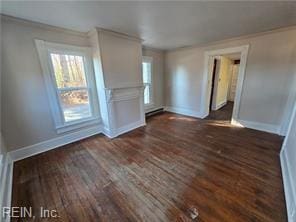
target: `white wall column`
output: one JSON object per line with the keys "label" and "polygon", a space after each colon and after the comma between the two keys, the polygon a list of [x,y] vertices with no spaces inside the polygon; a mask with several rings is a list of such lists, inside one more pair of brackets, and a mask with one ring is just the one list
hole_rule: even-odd
{"label": "white wall column", "polygon": [[102,118],[104,123],[104,133],[108,136],[112,138],[136,128],[145,125],[145,116],[143,96],[142,69],[142,47],[140,39],[102,29],[93,29],[89,34],[90,40],[92,45],[96,78],[98,91],[100,102]]}

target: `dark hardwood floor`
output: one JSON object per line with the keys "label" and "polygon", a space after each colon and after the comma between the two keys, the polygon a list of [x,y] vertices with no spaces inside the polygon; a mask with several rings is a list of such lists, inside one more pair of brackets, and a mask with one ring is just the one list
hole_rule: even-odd
{"label": "dark hardwood floor", "polygon": [[[111,140],[101,135],[95,136],[15,163],[13,186],[13,206],[32,206],[34,214],[42,207],[49,209],[57,209],[60,218],[41,221],[149,221],[153,222],[164,221],[234,222],[247,221],[278,222],[287,221],[279,159],[279,153],[282,142],[282,138],[276,135],[243,128],[239,128],[229,125],[228,105],[203,120],[170,113],[164,113],[149,118],[146,126]],[[198,213],[198,219],[192,220]],[[39,221],[38,217],[33,221]]]}

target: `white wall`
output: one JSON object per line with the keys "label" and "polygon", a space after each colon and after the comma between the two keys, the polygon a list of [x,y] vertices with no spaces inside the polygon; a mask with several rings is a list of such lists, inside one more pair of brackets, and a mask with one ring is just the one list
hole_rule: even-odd
{"label": "white wall", "polygon": [[1,115],[2,121],[1,125],[3,136],[5,139],[8,151],[31,145],[62,136],[57,134],[55,128],[49,105],[48,97],[43,79],[42,72],[36,48],[33,40],[36,38],[51,42],[68,44],[79,46],[89,46],[89,42],[87,36],[75,32],[67,31],[33,23],[10,19],[2,17],[1,21],[2,25],[1,40],[2,49],[1,50],[2,64],[1,68],[2,76],[2,100]]}
{"label": "white wall", "polygon": [[[73,132],[61,134],[57,134],[49,104],[48,96],[46,91],[36,47],[35,48],[34,39],[41,39],[49,42],[60,43],[79,46],[94,46],[94,50],[98,49],[93,60],[100,63],[94,66],[97,75],[101,71],[102,77],[96,75],[96,81],[99,88],[99,94],[100,98],[105,98],[99,103],[104,103],[107,108],[100,113],[111,116],[112,127],[116,129],[111,136],[114,136],[145,124],[145,120],[144,105],[142,101],[142,76],[141,72],[142,60],[142,49],[141,40],[105,30],[100,30],[99,34],[92,38],[85,33],[79,33],[45,25],[12,18],[3,16],[1,20],[2,24],[1,42],[2,46],[1,54],[2,92],[1,125],[3,136],[5,139],[8,151],[12,151],[29,146],[34,150],[41,148],[37,145],[41,142],[43,147],[50,147],[54,143],[57,147],[57,141],[61,141],[60,138]],[[87,134],[89,128],[85,128],[85,134]],[[81,129],[75,131],[77,136]],[[104,95],[100,94],[104,90]],[[49,144],[45,145],[46,140]]]}
{"label": "white wall", "polygon": [[[269,34],[202,47],[196,47],[172,51],[165,53],[163,62],[163,53],[156,50],[144,49],[142,54],[154,57],[154,100],[156,108],[161,107],[165,99],[165,105],[190,110],[197,114],[200,110],[201,94],[201,83],[203,78],[204,52],[208,50],[250,44],[246,74],[240,107],[239,118],[279,126],[285,116],[291,113],[284,109],[292,105],[288,102],[288,95],[293,99],[294,93],[289,92],[293,76],[291,70],[295,69],[296,41],[296,33],[295,29],[284,31]],[[2,47],[1,54],[2,89],[1,126],[4,139],[5,138],[8,151],[31,145],[58,137],[50,111],[48,99],[34,42],[35,37],[46,41],[83,46],[91,46],[89,39],[85,34],[60,29],[34,23],[21,21],[2,17],[1,21],[2,25],[1,42]],[[141,66],[142,48],[140,42],[114,36],[103,36],[101,40],[102,59],[105,76],[105,87],[121,87],[127,84],[142,84]],[[118,125],[124,126],[135,121],[125,116],[129,111],[129,106],[121,103],[117,104]],[[141,108],[137,104],[135,118],[143,118],[139,115]],[[161,88],[164,82],[165,98],[163,100]],[[163,63],[166,64],[165,74],[163,78]],[[127,110],[121,113],[119,106]],[[130,101],[132,105],[136,105],[135,101]],[[122,95],[122,91],[115,91]],[[121,119],[126,118],[127,123]]]}
{"label": "white wall", "polygon": [[101,51],[99,41],[98,33],[96,29],[93,30],[88,33],[89,39],[92,48],[93,60],[95,76],[96,80],[97,90],[100,106],[100,110],[104,128],[110,128],[110,122],[108,114],[107,98],[105,88],[105,79],[103,71],[102,60]]}
{"label": "white wall", "polygon": [[105,83],[105,87],[110,88],[114,88],[121,87],[125,85],[129,86],[135,84],[142,84],[142,77],[141,73],[142,65],[142,50],[141,41],[138,39],[134,39],[127,37],[126,38],[120,35],[117,35],[111,32],[105,31],[99,31],[99,41],[101,53]]}
{"label": "white wall", "polygon": [[291,127],[288,135],[287,136],[285,147],[287,156],[288,157],[291,169],[291,171],[292,183],[294,184],[294,188],[295,192],[296,187],[296,116],[294,112],[294,116],[292,118],[291,122]]}
{"label": "white wall", "polygon": [[95,74],[99,83],[97,86],[100,99],[101,111],[104,122],[104,133],[110,137],[114,137],[120,134],[128,131],[145,124],[145,117],[143,97],[142,66],[142,49],[141,40],[121,34],[97,28],[89,33],[90,39],[93,49],[94,56]]}
{"label": "white wall", "polygon": [[153,101],[154,105],[150,108],[145,111],[147,112],[161,108],[163,108],[164,104],[163,100],[164,88],[164,52],[160,50],[153,49],[147,48],[143,48],[142,54],[145,56],[152,57],[153,59],[153,68],[152,72],[153,76],[152,78],[153,82]]}
{"label": "white wall", "polygon": [[292,116],[290,122],[288,133],[286,136],[281,153],[281,161],[283,173],[282,173],[284,178],[285,192],[287,205],[289,221],[290,222],[296,221],[296,103],[295,103],[293,115]]}
{"label": "white wall", "polygon": [[165,100],[166,106],[174,107],[189,110],[193,113],[200,113],[201,109],[201,95],[204,66],[204,54],[206,50],[219,49],[250,44],[245,77],[242,91],[241,102],[238,115],[239,119],[249,121],[270,125],[280,129],[282,123],[291,87],[291,81],[293,77],[296,60],[296,29],[293,29],[269,33],[241,39],[225,41],[218,44],[214,44],[202,47],[193,47],[170,51],[166,53],[165,58],[166,69],[165,76]]}

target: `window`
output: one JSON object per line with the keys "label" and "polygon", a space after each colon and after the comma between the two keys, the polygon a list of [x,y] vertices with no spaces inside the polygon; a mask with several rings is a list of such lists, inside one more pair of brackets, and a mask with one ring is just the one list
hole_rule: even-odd
{"label": "window", "polygon": [[63,132],[92,124],[99,120],[98,109],[98,103],[96,93],[94,75],[91,65],[91,56],[89,48],[71,46],[51,43],[40,40],[36,40],[36,44],[38,51],[48,92],[53,116],[56,126],[57,132]]}
{"label": "window", "polygon": [[153,99],[152,82],[152,58],[150,57],[143,57],[142,66],[143,83],[145,88],[144,89],[144,102],[145,106],[149,108],[149,107],[153,106],[153,102],[152,97]]}

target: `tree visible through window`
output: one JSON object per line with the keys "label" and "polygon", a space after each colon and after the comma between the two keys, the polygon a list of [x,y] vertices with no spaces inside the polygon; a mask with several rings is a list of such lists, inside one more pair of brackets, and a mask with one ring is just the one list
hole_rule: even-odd
{"label": "tree visible through window", "polygon": [[48,100],[51,110],[53,119],[57,133],[62,133],[73,130],[94,125],[100,123],[99,105],[97,96],[95,76],[94,74],[92,60],[91,48],[48,42],[41,40],[35,38],[35,42],[39,57],[48,96]]}
{"label": "tree visible through window", "polygon": [[56,83],[58,96],[60,100],[60,104],[63,112],[65,122],[73,121],[89,117],[91,117],[91,109],[89,99],[89,87],[88,89],[86,78],[84,66],[84,59],[82,56],[59,54],[51,53],[50,56],[54,72],[54,75]]}

